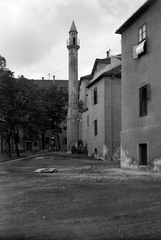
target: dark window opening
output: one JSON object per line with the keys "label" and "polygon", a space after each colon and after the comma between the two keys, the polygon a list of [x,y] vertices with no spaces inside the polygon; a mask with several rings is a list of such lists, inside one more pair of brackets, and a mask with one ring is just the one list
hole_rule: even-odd
{"label": "dark window opening", "polygon": [[139,165],[142,165],[147,166],[147,144],[139,144]]}
{"label": "dark window opening", "polygon": [[67,130],[67,124],[64,124],[63,129],[66,130]]}
{"label": "dark window opening", "polygon": [[87,126],[89,126],[89,115],[87,115]]}
{"label": "dark window opening", "polygon": [[149,91],[149,84],[148,84],[144,86],[139,89],[139,96],[140,94],[139,98],[141,99],[139,99],[140,103],[140,117],[145,116],[148,114],[148,107]]}
{"label": "dark window opening", "polygon": [[95,88],[94,91],[94,105],[97,104],[97,88]]}
{"label": "dark window opening", "polygon": [[26,142],[26,151],[32,151],[32,142]]}
{"label": "dark window opening", "polygon": [[94,120],[94,135],[96,136],[98,134],[97,121],[98,120]]}
{"label": "dark window opening", "polygon": [[45,141],[47,145],[48,143],[49,145],[49,137],[46,137]]}
{"label": "dark window opening", "polygon": [[34,142],[34,146],[37,146],[39,144],[36,142]]}
{"label": "dark window opening", "polygon": [[76,43],[76,39],[77,38],[73,37],[73,42],[74,46]]}
{"label": "dark window opening", "polygon": [[63,142],[63,144],[67,144],[67,139],[68,138],[64,137]]}

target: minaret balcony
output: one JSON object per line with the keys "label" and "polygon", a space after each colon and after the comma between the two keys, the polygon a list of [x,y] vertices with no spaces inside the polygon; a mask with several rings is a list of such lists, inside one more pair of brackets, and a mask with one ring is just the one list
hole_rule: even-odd
{"label": "minaret balcony", "polygon": [[69,39],[65,42],[67,42],[67,47],[75,47],[79,48],[80,46],[80,40],[76,38],[72,38],[74,39]]}

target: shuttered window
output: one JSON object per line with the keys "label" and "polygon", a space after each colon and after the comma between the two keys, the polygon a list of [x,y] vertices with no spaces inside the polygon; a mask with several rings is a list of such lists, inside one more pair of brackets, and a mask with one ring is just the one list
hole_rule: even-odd
{"label": "shuttered window", "polygon": [[89,126],[89,115],[87,115],[87,126]]}
{"label": "shuttered window", "polygon": [[94,91],[94,105],[97,104],[97,88],[96,88],[92,91]]}
{"label": "shuttered window", "polygon": [[148,108],[149,92],[149,84],[148,84],[146,85],[145,85],[139,89],[139,93],[140,97],[139,95],[140,101],[140,117],[142,117],[148,115]]}

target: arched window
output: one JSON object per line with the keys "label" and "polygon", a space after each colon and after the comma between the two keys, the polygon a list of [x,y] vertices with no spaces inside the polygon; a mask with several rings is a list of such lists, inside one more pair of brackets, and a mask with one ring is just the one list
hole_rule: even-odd
{"label": "arched window", "polygon": [[73,37],[73,42],[74,46],[76,43],[76,39],[77,38]]}

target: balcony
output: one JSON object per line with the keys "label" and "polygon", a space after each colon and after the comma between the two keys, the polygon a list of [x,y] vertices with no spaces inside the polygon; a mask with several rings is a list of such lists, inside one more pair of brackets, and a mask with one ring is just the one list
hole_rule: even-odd
{"label": "balcony", "polygon": [[74,46],[78,48],[80,47],[80,40],[76,38],[71,38],[73,39],[69,39],[65,42],[67,43],[67,47],[74,47]]}

